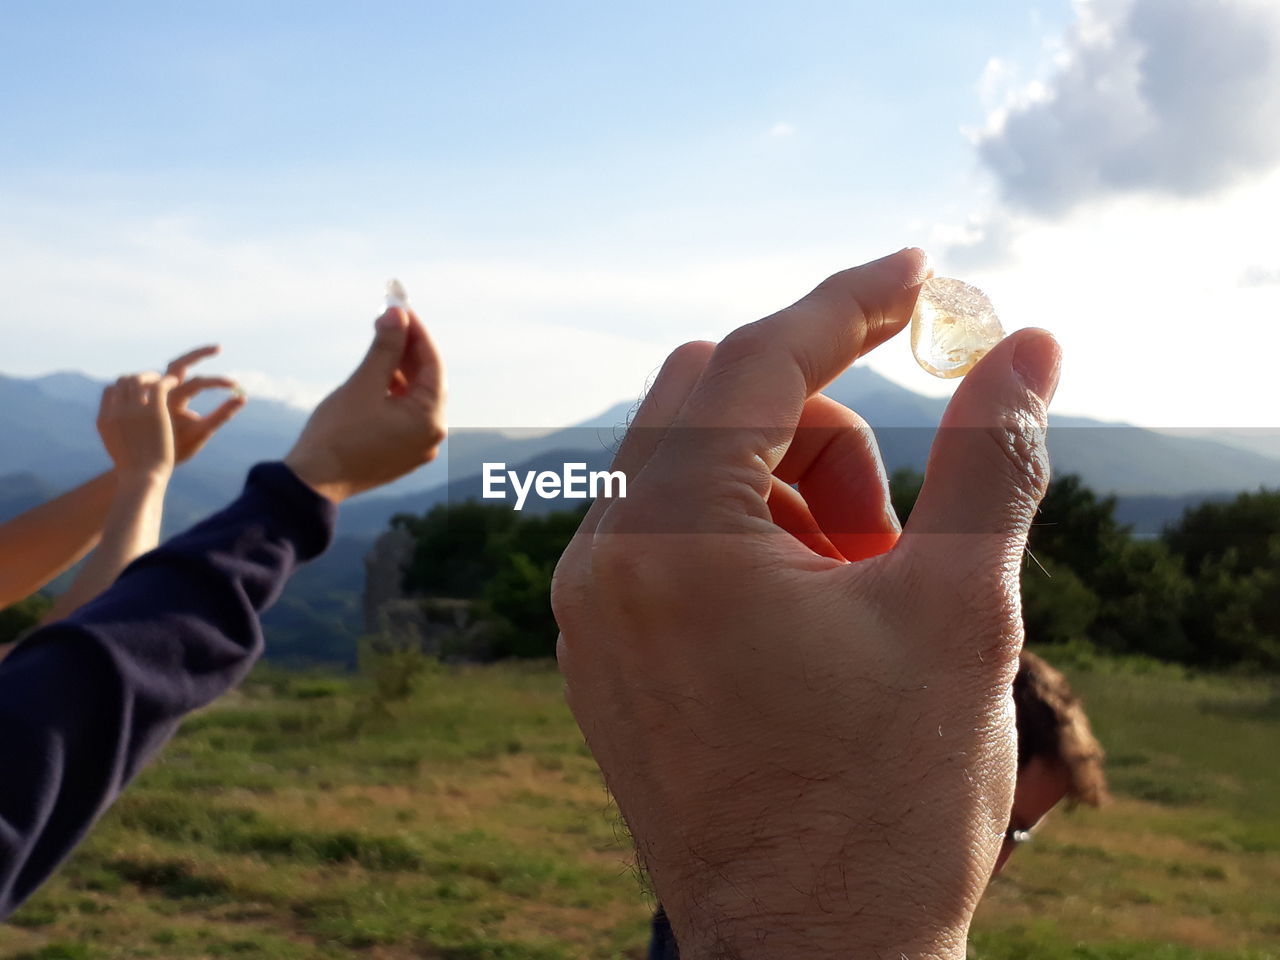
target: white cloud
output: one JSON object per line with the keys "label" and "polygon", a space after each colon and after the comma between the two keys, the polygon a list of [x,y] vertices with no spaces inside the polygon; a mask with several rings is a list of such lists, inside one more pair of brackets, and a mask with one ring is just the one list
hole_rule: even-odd
{"label": "white cloud", "polygon": [[[1102,197],[1140,192],[1187,198],[1205,196],[1266,173],[1280,162],[1280,7],[1271,0],[1076,0],[1077,19],[1064,38],[1045,78],[1006,95],[976,138],[979,157],[997,181],[1001,198],[1010,208],[1046,216],[1063,216],[1080,205]],[[989,95],[1010,76],[1010,69],[999,61],[991,61],[979,86]]]}
{"label": "white cloud", "polygon": [[[1209,198],[1176,202],[1138,195],[1082,207],[1056,220],[1013,217],[1006,225],[1009,257],[972,264],[957,258],[954,246],[939,255],[939,272],[958,272],[990,293],[1008,331],[1028,325],[1049,328],[1063,341],[1066,362],[1055,408],[1103,418],[1178,428],[1273,427],[1280,423],[1280,400],[1274,388],[1273,361],[1280,349],[1280,271],[1259,267],[1247,273],[1256,283],[1241,284],[1242,263],[1280,263],[1280,249],[1270,211],[1280,209],[1279,171],[1260,182],[1243,185]],[[940,231],[938,240],[955,240],[962,231]]]}
{"label": "white cloud", "polygon": [[225,375],[237,381],[250,398],[264,398],[279,401],[303,410],[311,410],[327,393],[326,387],[316,383],[306,382],[297,378],[273,374],[258,370],[232,368],[225,371]]}
{"label": "white cloud", "polygon": [[[0,339],[7,347],[0,369],[20,376],[73,367],[101,377],[162,362],[191,345],[219,339],[224,354],[206,368],[239,374],[250,393],[307,406],[342,379],[365,352],[388,276],[402,277],[449,364],[452,424],[459,427],[544,427],[568,424],[635,395],[676,344],[695,338],[715,339],[796,299],[829,273],[884,251],[843,247],[797,249],[765,257],[645,258],[628,251],[544,250],[528,257],[405,258],[403,241],[355,234],[290,234],[243,241],[208,223],[174,219],[117,221],[71,209],[35,217],[11,216],[0,227]],[[1269,211],[1280,209],[1280,175],[1216,201],[1165,206],[1140,197],[1075,212],[1060,222],[1010,220],[1016,263],[966,267],[965,274],[991,293],[1009,329],[1036,323],[1054,330],[1065,343],[1067,367],[1057,409],[1168,426],[1274,425],[1280,418],[1267,361],[1280,350],[1274,319],[1280,315],[1280,286],[1240,287],[1242,265],[1280,263]],[[870,364],[917,391],[945,394],[953,385],[926,376],[913,362],[904,336],[873,353]],[[957,265],[943,252],[938,267],[947,272]]]}
{"label": "white cloud", "polygon": [[977,92],[981,103],[989,113],[1000,109],[1015,96],[1018,89],[1018,69],[1016,65],[999,57],[992,57],[987,62],[977,84]]}
{"label": "white cloud", "polygon": [[1280,286],[1280,266],[1268,267],[1257,263],[1246,268],[1241,277],[1239,283],[1243,287]]}
{"label": "white cloud", "polygon": [[935,230],[935,243],[944,253],[942,259],[955,268],[964,271],[979,269],[1008,260],[1017,237],[1019,228],[1014,217],[1002,212],[985,216],[973,215],[963,227],[938,226]]}
{"label": "white cloud", "polygon": [[795,133],[795,129],[792,124],[785,122],[778,122],[772,126],[768,132],[770,137],[787,137],[791,136]]}
{"label": "white cloud", "polygon": [[675,344],[699,337],[713,339],[802,295],[826,274],[851,262],[848,250],[793,250],[784,255],[759,258],[641,261],[620,252],[544,251],[536,258],[405,259],[403,241],[348,233],[278,235],[249,241],[228,238],[216,224],[167,218],[119,221],[75,210],[19,209],[0,226],[0,340],[7,348],[0,370],[21,376],[74,368],[102,378],[160,364],[195,344],[220,341],[224,352],[201,369],[238,375],[249,393],[308,407],[342,379],[365,352],[388,276],[402,277],[448,362],[454,423],[460,426],[541,427],[571,423],[636,394]]}

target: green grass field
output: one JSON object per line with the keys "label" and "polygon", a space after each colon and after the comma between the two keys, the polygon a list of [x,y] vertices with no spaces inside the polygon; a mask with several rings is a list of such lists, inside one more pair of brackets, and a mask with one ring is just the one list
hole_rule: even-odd
{"label": "green grass field", "polygon": [[[406,699],[377,710],[364,679],[260,672],[244,688],[192,720],[49,885],[0,930],[0,957],[38,960],[152,957],[321,958],[497,960],[644,956],[648,907],[596,770],[560,697],[558,677],[549,663],[430,670]],[[1056,814],[990,890],[976,921],[970,955],[984,960],[1280,958],[1280,687],[1260,681],[1188,678],[1168,669],[1145,673],[1096,669],[1070,672],[1110,753],[1115,803],[1105,810]]]}

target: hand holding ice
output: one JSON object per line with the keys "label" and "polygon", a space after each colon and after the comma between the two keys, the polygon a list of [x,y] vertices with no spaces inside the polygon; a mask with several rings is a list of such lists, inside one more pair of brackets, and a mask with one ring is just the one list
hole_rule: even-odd
{"label": "hand holding ice", "polygon": [[923,283],[911,321],[911,346],[915,358],[921,367],[934,376],[947,379],[963,376],[993,347],[1005,336],[993,306],[985,294],[977,288],[953,278],[934,277]]}
{"label": "hand holding ice", "polygon": [[409,299],[402,283],[397,279],[394,278],[388,281],[386,288],[386,305],[388,308],[397,307],[408,309],[409,305]]}

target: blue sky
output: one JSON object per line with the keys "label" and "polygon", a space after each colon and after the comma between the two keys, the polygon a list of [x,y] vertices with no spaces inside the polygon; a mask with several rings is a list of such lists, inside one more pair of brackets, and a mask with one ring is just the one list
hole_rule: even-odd
{"label": "blue sky", "polygon": [[[1198,193],[1159,178],[1115,189],[1101,176],[1072,209],[1047,217],[1024,209],[1029,187],[1008,171],[1054,147],[1044,104],[1080,96],[1070,70],[1117,70],[1088,32],[1090,16],[1129,43],[1170,47],[1189,35],[1206,0],[1166,0],[1187,8],[1184,24],[1126,14],[1125,2],[832,3],[72,3],[12,1],[0,5],[0,253],[2,370],[19,375],[72,367],[103,376],[154,364],[194,342],[222,341],[222,367],[242,375],[251,392],[309,401],[344,374],[361,349],[386,276],[400,275],[448,354],[457,423],[480,426],[551,426],[582,418],[637,392],[671,346],[694,337],[713,337],[791,301],[831,271],[916,242],[990,291],[1011,329],[1037,322],[1061,333],[1069,355],[1062,401],[1075,412],[1170,425],[1198,425],[1173,383],[1158,379],[1118,385],[1147,335],[1114,342],[1118,316],[1131,317],[1136,302],[1101,235],[1144,247],[1178,228],[1202,238],[1222,262],[1194,295],[1209,304],[1240,296],[1242,315],[1274,318],[1280,283],[1237,284],[1247,270],[1266,281],[1280,254],[1250,217],[1276,187],[1270,141],[1233,143],[1243,161]],[[946,391],[911,363],[904,339],[871,363],[915,390]],[[1258,396],[1197,415],[1215,425],[1267,422]],[[1149,162],[1134,144],[1101,142],[1079,165]],[[1204,354],[1234,391],[1242,380],[1225,351]],[[966,256],[983,233],[1002,239],[997,258]],[[1162,248],[1128,271],[1176,266]],[[1207,55],[1229,57],[1241,34],[1226,34]],[[1242,239],[1229,253],[1206,236],[1220,229]],[[1106,119],[1125,107],[1109,101],[1080,108]],[[1192,317],[1200,308],[1184,299],[1158,305]],[[1260,319],[1247,338],[1276,336]],[[1061,195],[1062,180],[1030,186]]]}

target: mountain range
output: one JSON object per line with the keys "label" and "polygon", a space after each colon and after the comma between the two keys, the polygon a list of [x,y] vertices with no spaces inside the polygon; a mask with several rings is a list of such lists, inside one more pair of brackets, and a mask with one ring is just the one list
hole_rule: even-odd
{"label": "mountain range", "polygon": [[[389,487],[343,505],[335,549],[292,585],[279,609],[267,618],[283,635],[288,618],[295,644],[305,648],[308,631],[358,630],[358,594],[364,571],[358,559],[396,513],[421,513],[442,502],[457,502],[480,495],[481,463],[501,460],[511,469],[557,469],[566,461],[583,462],[590,470],[606,469],[635,404],[628,400],[566,429],[547,431],[458,430],[452,433],[440,460]],[[1049,446],[1055,474],[1078,473],[1093,490],[1119,495],[1118,515],[1141,532],[1156,532],[1189,504],[1263,486],[1280,487],[1280,460],[1252,442],[1256,438],[1227,431],[1209,435],[1174,434],[1083,418],[1054,416],[1051,421]],[[109,466],[93,425],[102,384],[78,373],[61,372],[33,378],[0,377],[0,522]],[[166,504],[166,530],[173,533],[234,498],[250,465],[284,455],[306,420],[306,412],[273,400],[254,399],[197,457],[176,472]],[[876,430],[887,469],[922,468],[946,401],[915,393],[857,365],[828,386],[826,394],[859,412]],[[530,499],[525,509],[543,510],[570,504]]]}

